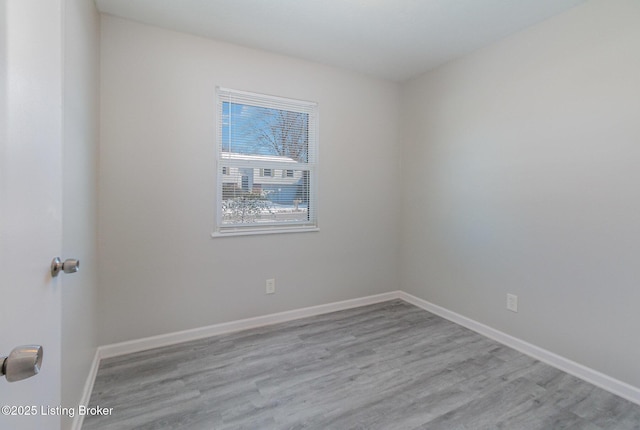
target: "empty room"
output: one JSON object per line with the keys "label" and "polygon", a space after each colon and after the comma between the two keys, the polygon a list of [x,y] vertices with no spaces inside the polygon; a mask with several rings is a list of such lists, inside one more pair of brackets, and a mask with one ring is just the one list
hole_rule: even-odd
{"label": "empty room", "polygon": [[6,275],[1,283],[0,430],[205,429],[640,429],[640,2],[636,0],[243,0],[4,0],[0,5],[0,268]]}

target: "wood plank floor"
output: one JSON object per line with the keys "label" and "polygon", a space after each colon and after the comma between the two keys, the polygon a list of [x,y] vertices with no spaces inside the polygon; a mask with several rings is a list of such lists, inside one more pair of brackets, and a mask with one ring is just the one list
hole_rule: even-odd
{"label": "wood plank floor", "polygon": [[369,429],[608,429],[640,429],[640,407],[464,328],[402,301],[387,302],[103,360],[100,366],[90,404],[113,408],[113,415],[104,417],[86,417],[83,429]]}

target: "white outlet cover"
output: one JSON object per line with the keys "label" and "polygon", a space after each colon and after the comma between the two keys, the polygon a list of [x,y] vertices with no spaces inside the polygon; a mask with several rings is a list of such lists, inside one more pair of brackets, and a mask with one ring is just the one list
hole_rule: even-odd
{"label": "white outlet cover", "polygon": [[507,302],[506,306],[508,310],[515,312],[518,312],[518,296],[513,294],[507,294]]}
{"label": "white outlet cover", "polygon": [[274,294],[275,292],[275,279],[267,279],[266,282],[266,294]]}

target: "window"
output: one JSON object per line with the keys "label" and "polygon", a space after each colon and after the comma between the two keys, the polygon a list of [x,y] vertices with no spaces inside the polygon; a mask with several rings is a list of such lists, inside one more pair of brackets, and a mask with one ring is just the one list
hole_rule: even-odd
{"label": "window", "polygon": [[226,89],[217,88],[217,137],[216,160],[218,166],[216,227],[213,236],[305,231],[317,231],[317,178],[318,116],[316,103]]}
{"label": "window", "polygon": [[268,168],[262,168],[264,169],[260,169],[260,176],[263,177],[271,177],[273,176],[273,172],[272,169]]}

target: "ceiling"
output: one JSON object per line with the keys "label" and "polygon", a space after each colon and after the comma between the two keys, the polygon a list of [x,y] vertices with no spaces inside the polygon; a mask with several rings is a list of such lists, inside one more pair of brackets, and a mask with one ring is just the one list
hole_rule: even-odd
{"label": "ceiling", "polygon": [[97,8],[102,12],[149,24],[322,63],[344,68],[395,81],[401,81],[417,76],[445,62],[475,50],[580,4],[586,0],[96,0]]}

